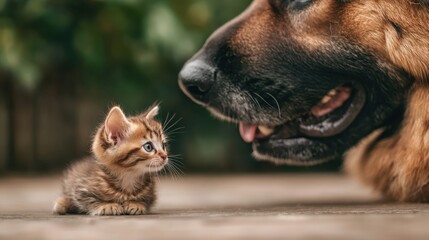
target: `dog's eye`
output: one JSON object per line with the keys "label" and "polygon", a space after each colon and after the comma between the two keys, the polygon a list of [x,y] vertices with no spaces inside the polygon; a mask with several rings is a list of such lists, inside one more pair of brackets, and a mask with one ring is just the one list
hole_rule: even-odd
{"label": "dog's eye", "polygon": [[283,0],[284,7],[285,6],[286,6],[290,9],[300,11],[298,10],[303,10],[309,6],[315,0]]}

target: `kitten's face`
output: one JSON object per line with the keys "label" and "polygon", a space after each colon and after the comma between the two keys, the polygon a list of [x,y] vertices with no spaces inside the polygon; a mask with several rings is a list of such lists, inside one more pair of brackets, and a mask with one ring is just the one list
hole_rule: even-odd
{"label": "kitten's face", "polygon": [[134,117],[127,118],[119,107],[114,107],[107,116],[104,125],[98,131],[94,139],[93,150],[95,156],[99,162],[103,164],[111,170],[116,171],[136,171],[144,173],[160,171],[168,162],[168,155],[166,145],[166,138],[163,132],[162,126],[155,118],[158,112],[158,105],[142,114]]}

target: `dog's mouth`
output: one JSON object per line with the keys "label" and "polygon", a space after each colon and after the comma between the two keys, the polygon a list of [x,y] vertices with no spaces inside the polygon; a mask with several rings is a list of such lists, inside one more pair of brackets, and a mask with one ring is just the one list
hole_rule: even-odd
{"label": "dog's mouth", "polygon": [[362,109],[365,103],[366,97],[366,93],[360,84],[348,84],[339,86],[331,90],[314,106],[307,112],[289,120],[278,126],[260,125],[249,123],[239,122],[239,128],[240,134],[245,142],[252,142],[269,138],[282,139],[288,139],[304,137],[313,138],[325,138],[334,136],[340,134],[351,125]]}

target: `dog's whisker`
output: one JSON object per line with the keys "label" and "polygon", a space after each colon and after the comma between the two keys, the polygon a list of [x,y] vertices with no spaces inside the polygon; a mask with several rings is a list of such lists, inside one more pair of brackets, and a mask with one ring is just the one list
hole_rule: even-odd
{"label": "dog's whisker", "polygon": [[277,104],[277,108],[279,112],[279,118],[281,118],[281,114],[282,116],[281,111],[280,105],[276,98],[271,94],[269,93],[265,93],[269,96],[272,97],[276,104]]}
{"label": "dog's whisker", "polygon": [[249,96],[249,97],[259,108],[260,109],[262,110],[262,108],[258,101],[252,96],[250,92],[245,92],[245,94]]}
{"label": "dog's whisker", "polygon": [[255,92],[254,94],[258,97],[262,99],[266,104],[273,108],[275,107],[272,105],[262,97],[262,96]]}

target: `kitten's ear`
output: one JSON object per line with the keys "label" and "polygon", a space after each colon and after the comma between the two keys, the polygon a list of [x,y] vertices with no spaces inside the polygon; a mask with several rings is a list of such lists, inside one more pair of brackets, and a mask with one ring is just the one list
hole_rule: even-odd
{"label": "kitten's ear", "polygon": [[148,119],[152,119],[158,115],[159,111],[159,105],[156,105],[154,106],[148,110],[146,114],[145,113],[145,118]]}
{"label": "kitten's ear", "polygon": [[118,142],[124,138],[130,126],[130,124],[122,110],[119,107],[115,106],[110,111],[105,121],[105,131],[109,141],[116,145]]}

